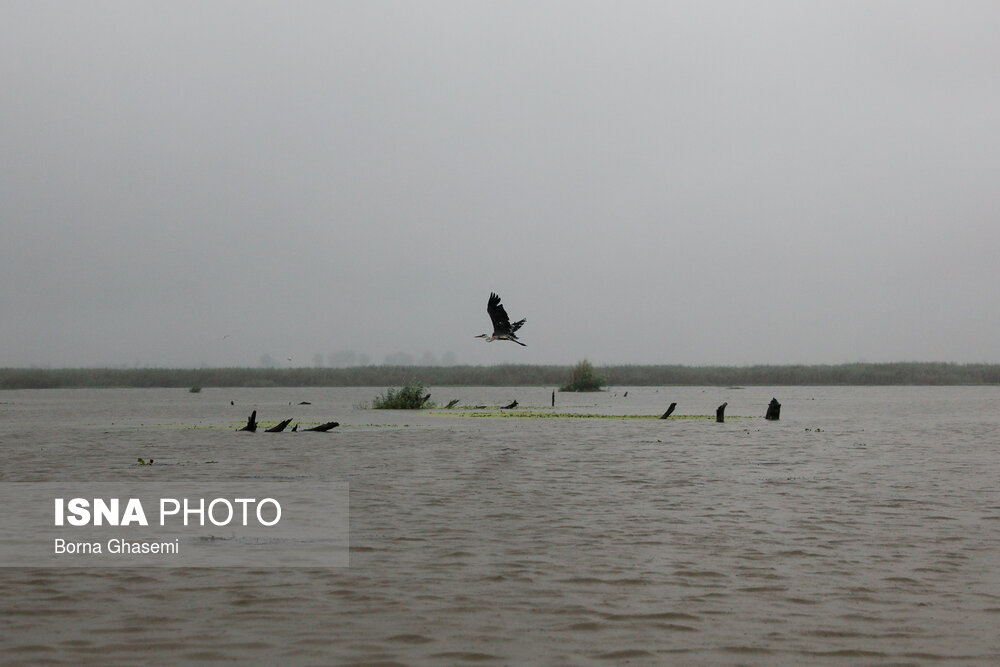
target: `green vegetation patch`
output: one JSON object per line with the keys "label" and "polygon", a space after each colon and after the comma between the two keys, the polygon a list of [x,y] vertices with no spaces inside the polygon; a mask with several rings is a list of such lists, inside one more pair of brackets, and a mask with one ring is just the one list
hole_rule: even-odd
{"label": "green vegetation patch", "polygon": [[429,400],[430,394],[425,392],[424,387],[421,382],[411,380],[398,389],[390,388],[372,400],[372,409],[417,409],[434,408],[434,403]]}
{"label": "green vegetation patch", "polygon": [[167,465],[182,466],[186,466],[208,464],[215,464],[219,462],[215,460],[204,461],[202,462],[189,460],[181,462],[182,461],[162,463],[164,462],[157,463],[154,459],[151,458],[147,461],[140,457],[137,460],[137,466],[150,466],[154,465],[161,466]]}
{"label": "green vegetation patch", "polygon": [[607,383],[605,378],[596,373],[592,364],[586,358],[577,364],[574,368],[569,382],[559,389],[563,392],[578,392],[601,391],[601,387]]}

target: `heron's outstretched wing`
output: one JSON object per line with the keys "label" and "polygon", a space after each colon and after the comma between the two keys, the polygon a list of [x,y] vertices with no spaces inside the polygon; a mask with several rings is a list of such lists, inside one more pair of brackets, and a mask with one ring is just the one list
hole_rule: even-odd
{"label": "heron's outstretched wing", "polygon": [[496,294],[491,292],[487,306],[487,311],[492,321],[494,329],[494,335],[507,334],[511,333],[511,327],[508,316],[504,308],[500,302],[500,297]]}

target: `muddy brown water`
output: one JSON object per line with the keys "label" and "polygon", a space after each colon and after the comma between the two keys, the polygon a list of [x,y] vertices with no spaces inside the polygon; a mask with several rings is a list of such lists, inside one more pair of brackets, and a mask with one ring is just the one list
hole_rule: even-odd
{"label": "muddy brown water", "polygon": [[[678,415],[712,415],[704,420],[509,419],[361,409],[380,390],[369,388],[234,389],[48,390],[0,392],[0,482],[155,480],[160,483],[200,481],[337,480],[350,488],[350,567],[341,568],[0,568],[0,659],[5,664],[552,664],[556,665],[663,664],[999,664],[1000,652],[1000,388],[994,387],[627,387],[597,394],[557,395],[557,411],[607,415],[659,415],[675,400]],[[521,408],[549,411],[551,388],[431,388],[434,401],[496,406],[517,399]],[[330,434],[236,432],[253,408],[261,421],[341,422]],[[762,419],[772,395],[783,404],[778,423]],[[728,401],[726,424],[714,423],[715,407]]]}

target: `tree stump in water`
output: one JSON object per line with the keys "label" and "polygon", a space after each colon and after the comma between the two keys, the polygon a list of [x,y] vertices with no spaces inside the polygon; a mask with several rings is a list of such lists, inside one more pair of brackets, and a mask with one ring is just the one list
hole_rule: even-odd
{"label": "tree stump in water", "polygon": [[303,431],[320,432],[326,432],[338,426],[339,426],[339,422],[333,421],[334,422],[329,422],[311,428],[303,429]]}
{"label": "tree stump in water", "polygon": [[716,415],[716,422],[723,423],[725,419],[724,414],[725,409],[729,403],[725,402],[717,408]]}
{"label": "tree stump in water", "polygon": [[253,410],[246,424],[247,425],[242,428],[238,430],[240,431],[256,432],[257,428],[256,415],[256,410]]}
{"label": "tree stump in water", "polygon": [[291,423],[292,419],[288,418],[272,427],[265,430],[265,432],[272,433],[276,433],[281,432]]}
{"label": "tree stump in water", "polygon": [[673,401],[665,412],[659,419],[666,419],[672,414],[676,407],[677,403]]}
{"label": "tree stump in water", "polygon": [[780,410],[781,406],[779,402],[773,397],[768,406],[765,417],[766,420],[779,420],[780,414]]}

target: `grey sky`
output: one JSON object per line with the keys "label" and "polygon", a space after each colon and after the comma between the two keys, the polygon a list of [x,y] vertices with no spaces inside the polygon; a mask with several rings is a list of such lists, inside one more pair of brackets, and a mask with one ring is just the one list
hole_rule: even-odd
{"label": "grey sky", "polygon": [[[280,365],[312,365],[314,356],[354,349],[378,364],[389,353],[452,355],[461,363],[571,363],[586,356],[596,363],[834,363],[863,360],[1000,361],[997,277],[1000,248],[1000,4],[993,2],[429,2],[0,2],[0,365],[255,365],[265,352]],[[490,328],[485,306],[490,290],[500,293],[511,317],[527,317],[521,346],[472,338]]]}

